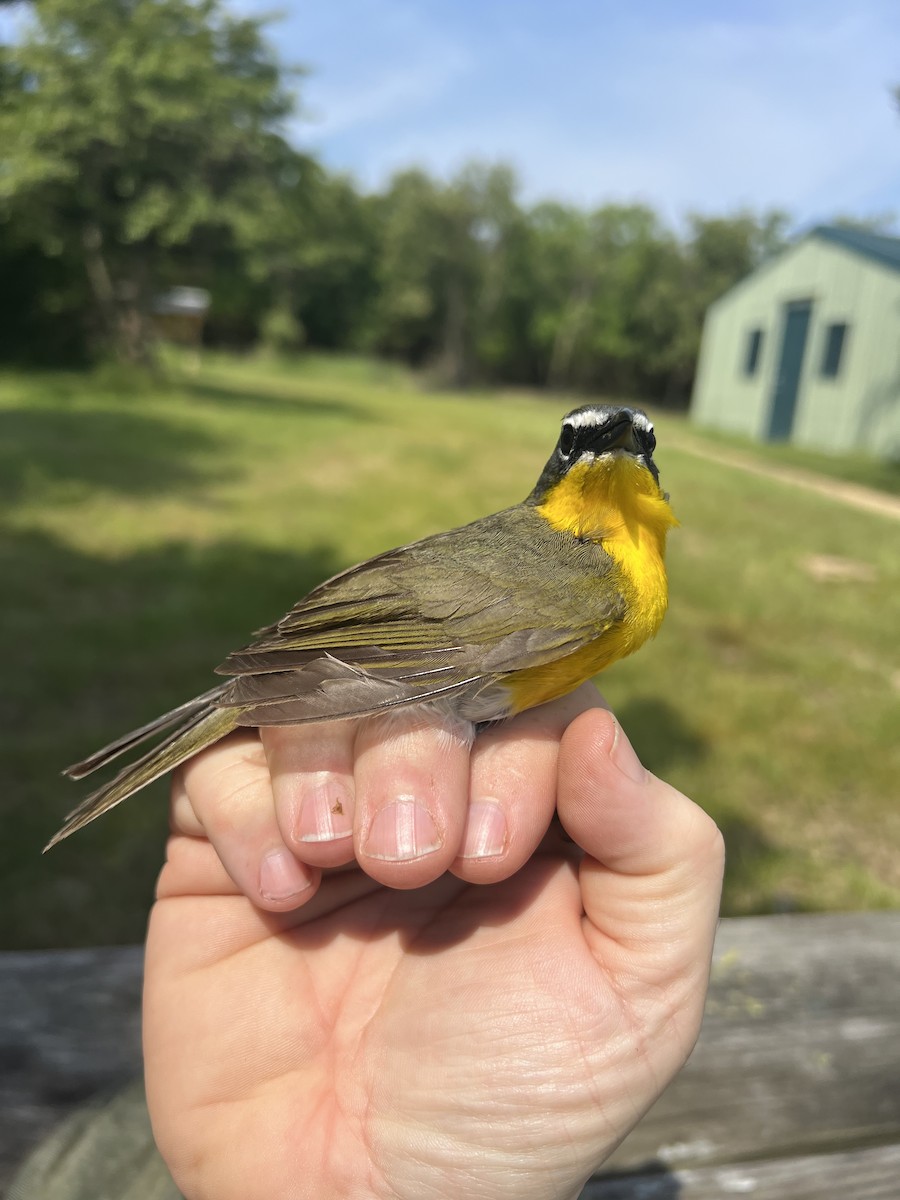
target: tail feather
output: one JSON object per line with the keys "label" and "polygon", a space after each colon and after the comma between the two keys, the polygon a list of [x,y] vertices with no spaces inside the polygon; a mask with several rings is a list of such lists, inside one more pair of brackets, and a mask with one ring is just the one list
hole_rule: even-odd
{"label": "tail feather", "polygon": [[[184,706],[173,713],[193,712],[189,719],[160,743],[134,762],[123,768],[113,779],[86,798],[69,815],[65,823],[45,847],[46,851],[204,748],[216,742],[237,727],[239,708],[218,708],[207,702],[197,711],[197,704],[208,699],[208,694]],[[176,717],[171,713],[110,745],[78,766],[94,762],[91,771],[158,730],[168,727]]]}
{"label": "tail feather", "polygon": [[155,735],[180,722],[184,722],[193,717],[201,710],[207,708],[220,696],[226,685],[220,684],[205,693],[167,712],[161,716],[113,741],[83,760],[64,769],[63,774],[74,780],[79,780],[105,766],[124,753]]}

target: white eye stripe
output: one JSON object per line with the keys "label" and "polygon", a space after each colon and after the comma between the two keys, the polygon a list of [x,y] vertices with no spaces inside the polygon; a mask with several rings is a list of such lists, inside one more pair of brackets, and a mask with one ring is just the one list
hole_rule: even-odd
{"label": "white eye stripe", "polygon": [[[593,408],[579,410],[566,416],[562,422],[563,426],[568,425],[575,429],[588,427],[601,428],[615,415],[624,410],[616,409],[606,411]],[[653,423],[641,412],[629,409],[634,426],[643,431],[649,433],[653,432]]]}
{"label": "white eye stripe", "polygon": [[576,429],[587,427],[601,427],[608,422],[609,414],[593,409],[580,410],[567,416],[563,421],[563,425],[568,425]]}
{"label": "white eye stripe", "polygon": [[633,424],[638,428],[648,433],[652,433],[654,428],[652,422],[641,412],[635,411],[633,414]]}

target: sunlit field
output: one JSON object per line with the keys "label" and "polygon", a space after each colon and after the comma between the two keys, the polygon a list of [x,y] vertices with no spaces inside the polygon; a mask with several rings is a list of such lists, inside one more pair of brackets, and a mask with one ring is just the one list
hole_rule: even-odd
{"label": "sunlit field", "polygon": [[[158,784],[43,858],[40,848],[87,787],[61,780],[59,769],[112,737],[208,686],[212,666],[322,578],[380,550],[468,520],[526,496],[551,449],[567,399],[509,393],[457,394],[423,391],[401,370],[364,361],[310,357],[291,362],[211,358],[195,371],[176,365],[158,382],[105,374],[0,375],[2,525],[2,773],[5,814],[0,860],[8,898],[0,913],[3,947],[96,944],[140,939],[166,834],[165,786]],[[677,419],[657,415],[659,467],[682,526],[671,536],[671,611],[659,639],[603,678],[602,686],[647,764],[698,800],[721,823],[729,847],[725,912],[878,907],[900,903],[900,647],[900,524],[666,447],[666,431]],[[810,561],[823,554],[848,559],[863,567],[846,580],[823,580]]]}

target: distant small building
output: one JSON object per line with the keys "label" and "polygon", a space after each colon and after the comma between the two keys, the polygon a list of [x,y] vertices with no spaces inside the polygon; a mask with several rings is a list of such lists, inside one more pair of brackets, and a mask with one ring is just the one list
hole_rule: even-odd
{"label": "distant small building", "polygon": [[900,458],[900,239],[848,228],[819,226],[767,262],[717,300],[707,311],[691,408],[692,419],[698,424],[763,440],[788,441],[803,447],[838,452],[861,450],[880,457]]}
{"label": "distant small building", "polygon": [[181,286],[172,288],[154,297],[152,307],[154,323],[159,334],[167,340],[184,345],[199,346],[202,340],[203,326],[210,304],[210,293],[202,288]]}

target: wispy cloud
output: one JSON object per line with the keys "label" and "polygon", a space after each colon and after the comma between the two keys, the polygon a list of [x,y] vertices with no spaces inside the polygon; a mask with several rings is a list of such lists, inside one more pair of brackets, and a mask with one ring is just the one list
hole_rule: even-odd
{"label": "wispy cloud", "polygon": [[[377,140],[385,131],[409,121],[424,121],[442,105],[452,105],[454,90],[472,69],[473,57],[463,39],[457,38],[429,18],[426,8],[410,0],[342,0],[331,5],[288,7],[271,30],[282,55],[307,66],[309,73],[301,89],[301,116],[293,125],[293,133],[303,144],[353,157],[354,138]],[[245,12],[265,12],[265,0],[235,0]]]}
{"label": "wispy cloud", "polygon": [[325,79],[315,88],[313,102],[303,115],[310,124],[303,134],[318,141],[363,126],[389,121],[439,99],[453,80],[465,74],[469,64],[468,56],[455,47],[441,47],[437,53],[429,53],[426,59],[393,67],[385,67],[368,77],[356,80],[349,86],[330,85]]}

